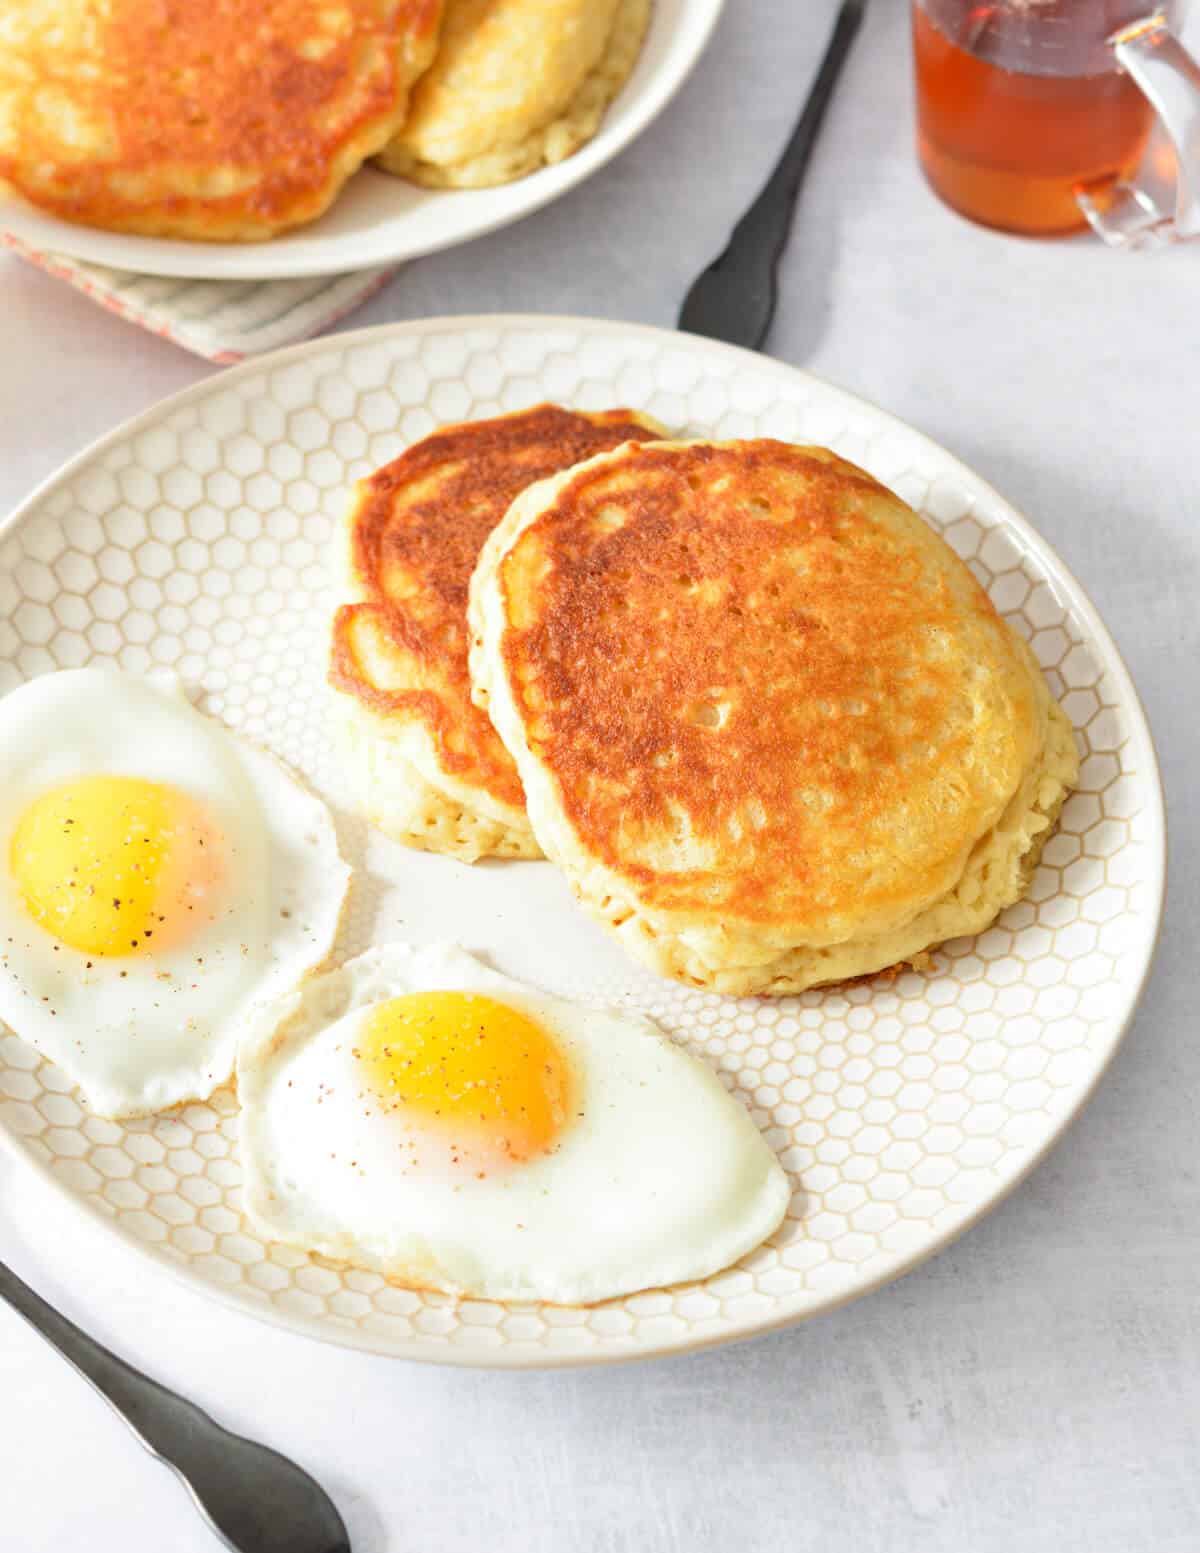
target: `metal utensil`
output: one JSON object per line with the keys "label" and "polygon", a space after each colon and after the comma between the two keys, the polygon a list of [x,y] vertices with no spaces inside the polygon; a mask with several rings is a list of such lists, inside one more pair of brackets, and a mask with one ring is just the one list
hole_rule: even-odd
{"label": "metal utensil", "polygon": [[755,349],[762,347],[774,313],[777,295],[776,272],[780,256],[786,244],[795,203],[826,109],[866,9],[866,0],[844,0],[818,74],[793,133],[762,191],[737,224],[727,247],[694,281],[684,301],[678,320],[679,329]]}
{"label": "metal utensil", "polygon": [[34,1327],[114,1408],[149,1452],[172,1468],[188,1489],[198,1510],[232,1553],[351,1553],[346,1527],[328,1495],[307,1473],[277,1452],[225,1430],[200,1409],[133,1368],[63,1317],[0,1261],[0,1296]]}

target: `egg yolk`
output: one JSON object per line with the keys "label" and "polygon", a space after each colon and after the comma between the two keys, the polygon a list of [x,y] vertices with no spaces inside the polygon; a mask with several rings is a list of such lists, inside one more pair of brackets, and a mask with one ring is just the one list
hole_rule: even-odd
{"label": "egg yolk", "polygon": [[76,780],[42,793],[20,815],[10,846],[9,868],[26,910],[35,921],[61,943],[88,955],[111,957],[151,954],[182,941],[212,916],[212,902],[222,879],[222,849],[218,834],[197,802],[178,788],[130,777],[103,775]]}
{"label": "egg yolk", "polygon": [[486,996],[456,991],[429,991],[397,997],[377,1006],[366,1019],[355,1051],[374,1096],[389,1110],[402,1112],[447,1138],[453,1148],[476,1158],[519,1162],[550,1150],[566,1121],[570,1104],[570,1069],[561,1048],[542,1026],[512,1007]]}

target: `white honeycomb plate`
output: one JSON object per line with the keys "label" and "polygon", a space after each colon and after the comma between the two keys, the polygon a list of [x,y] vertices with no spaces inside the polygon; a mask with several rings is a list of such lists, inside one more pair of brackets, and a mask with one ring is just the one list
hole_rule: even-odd
{"label": "white honeycomb plate", "polygon": [[[735,1268],[703,1283],[640,1295],[587,1310],[452,1300],[393,1288],[380,1277],[261,1241],[240,1217],[234,1094],[124,1126],[87,1115],[65,1078],[0,1026],[0,1137],[112,1231],[197,1286],[254,1315],[339,1343],[443,1362],[523,1366],[610,1360],[703,1346],[797,1320],[856,1296],[908,1269],[977,1219],[1034,1166],[1087,1100],[1127,1025],[1151,960],[1164,891],[1164,819],[1155,755],[1136,695],[1109,635],[1063,563],[996,492],[926,438],[858,399],[772,361],[698,339],[630,326],[559,319],[481,318],[417,322],[317,341],[210,379],[108,436],[41,488],[0,532],[0,691],[51,669],[110,659],[133,673],[171,667],[185,678],[206,710],[296,765],[335,806],[358,882],[339,952],[356,953],[373,937],[454,938],[510,973],[564,994],[642,1008],[713,1066],[744,1100],[795,1182],[795,1201],[779,1234]],[[346,486],[445,421],[523,408],[545,398],[584,408],[634,405],[678,430],[727,437],[761,434],[826,444],[867,468],[920,510],[967,560],[1006,617],[1030,640],[1079,735],[1083,774],[1028,895],[983,936],[946,945],[936,972],[769,1001],[725,998],[676,986],[636,967],[578,911],[550,864],[465,865],[408,851],[371,835],[345,812],[322,709],[327,542]]]}

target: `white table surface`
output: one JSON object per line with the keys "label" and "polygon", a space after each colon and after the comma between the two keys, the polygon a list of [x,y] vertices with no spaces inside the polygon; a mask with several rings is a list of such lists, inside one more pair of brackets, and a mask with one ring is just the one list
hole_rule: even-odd
{"label": "white table surface", "polygon": [[[875,0],[816,156],[785,265],[772,352],[877,400],[962,455],[1028,513],[1081,577],[1115,633],[1148,707],[1172,804],[1172,903],[1154,975],[1131,1034],[1089,1110],[1031,1180],[968,1236],[900,1283],[804,1327],[706,1355],[598,1371],[504,1374],[407,1365],[311,1343],[214,1305],[115,1245],[0,1155],[0,1256],[80,1324],[233,1427],[271,1442],[319,1473],[345,1513],[356,1553],[574,1553],[725,1553],[725,1549],[879,1553],[1195,1553],[1200,1546],[1200,1195],[1195,1120],[1200,1074],[1196,770],[1200,757],[1195,681],[1200,652],[1200,246],[1140,257],[1109,254],[1089,239],[1035,245],[977,230],[942,209],[921,183],[911,151],[906,6]],[[717,250],[786,135],[833,12],[832,0],[734,0],[699,72],[660,122],[605,174],[519,227],[409,267],[352,324],[444,313],[512,310],[587,313],[670,325],[688,280]],[[84,1385],[12,1315],[0,1309],[0,1546],[15,1553],[211,1553],[216,1546],[171,1476],[136,1448]],[[0,259],[0,512],[96,435],[213,369],[107,315],[45,275]]]}

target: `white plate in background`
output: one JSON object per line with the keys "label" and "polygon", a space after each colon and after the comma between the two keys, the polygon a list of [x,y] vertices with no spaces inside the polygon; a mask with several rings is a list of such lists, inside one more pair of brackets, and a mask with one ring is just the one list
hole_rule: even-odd
{"label": "white plate in background", "polygon": [[611,105],[595,137],[567,160],[509,184],[482,190],[429,190],[366,166],[351,179],[328,211],[317,221],[265,242],[211,243],[114,233],[64,222],[11,195],[0,194],[0,234],[9,233],[30,248],[139,274],[217,280],[263,280],[344,273],[387,265],[439,251],[503,227],[555,200],[609,162],[648,126],[680,88],[695,65],[719,17],[724,0],[657,0],[643,51],[627,83]]}

